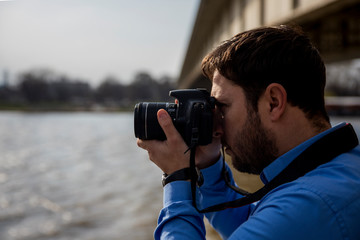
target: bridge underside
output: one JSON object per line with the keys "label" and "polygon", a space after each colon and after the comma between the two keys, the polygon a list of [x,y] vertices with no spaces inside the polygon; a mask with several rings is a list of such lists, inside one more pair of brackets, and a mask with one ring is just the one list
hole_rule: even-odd
{"label": "bridge underside", "polygon": [[317,11],[303,16],[288,23],[295,22],[303,27],[304,31],[308,33],[314,43],[319,50],[325,62],[328,63],[336,62],[358,58],[360,58],[360,2],[355,2],[344,6],[333,6],[331,5],[326,8]]}
{"label": "bridge underside", "polygon": [[[294,15],[293,17],[270,23],[270,25],[289,24],[293,24],[300,25],[303,29],[310,37],[312,41],[319,50],[326,64],[327,63],[334,63],[353,59],[360,58],[360,0],[342,0],[340,1],[334,1],[327,5],[304,14]],[[195,62],[188,61],[188,59],[184,62],[194,66],[191,70],[184,67],[179,79],[179,87],[184,88],[204,87],[210,89],[212,84],[202,76],[198,61],[201,58],[196,58]],[[194,46],[189,46],[192,47],[190,51],[194,50]],[[214,4],[219,2],[214,1]]]}

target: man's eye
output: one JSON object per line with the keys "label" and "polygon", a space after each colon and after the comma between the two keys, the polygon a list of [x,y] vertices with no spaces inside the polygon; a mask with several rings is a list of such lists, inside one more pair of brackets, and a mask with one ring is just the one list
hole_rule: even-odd
{"label": "man's eye", "polygon": [[222,103],[219,105],[219,109],[222,111],[224,111],[226,109],[227,105]]}
{"label": "man's eye", "polygon": [[224,116],[224,115],[226,108],[227,105],[223,103],[217,102],[216,106],[218,109],[221,115]]}
{"label": "man's eye", "polygon": [[220,109],[225,106],[225,104],[220,102],[216,102],[216,106]]}

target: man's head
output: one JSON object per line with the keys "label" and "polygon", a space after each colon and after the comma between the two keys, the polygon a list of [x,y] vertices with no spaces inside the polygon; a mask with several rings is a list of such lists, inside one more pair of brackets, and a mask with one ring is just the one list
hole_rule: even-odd
{"label": "man's head", "polygon": [[242,33],[225,42],[204,58],[202,65],[203,72],[213,82],[212,94],[219,102],[218,106],[223,116],[222,127],[224,143],[228,153],[232,156],[234,165],[238,170],[251,173],[259,173],[277,157],[303,141],[329,127],[329,120],[324,105],[325,67],[318,52],[300,31],[284,26],[278,27],[260,28]]}
{"label": "man's head", "polygon": [[248,31],[239,34],[224,42],[205,57],[202,63],[202,67],[203,73],[211,80],[216,69],[219,73],[244,89],[248,101],[248,105],[257,111],[258,100],[270,83],[279,83],[284,87],[287,93],[287,101],[294,106],[297,106],[305,112],[307,117],[312,120],[315,125],[322,125],[316,120],[320,119],[328,121],[328,117],[324,105],[324,89],[326,81],[325,68],[324,64],[317,50],[311,43],[309,39],[299,29],[286,26],[281,26],[277,27],[266,27]]}
{"label": "man's head", "polygon": [[224,77],[216,70],[213,78],[212,95],[218,100],[217,109],[221,115],[221,123],[216,125],[216,131],[221,133],[223,144],[227,153],[232,157],[232,162],[235,168],[241,172],[245,172],[254,174],[258,174],[269,164],[279,156],[279,152],[273,132],[265,127],[262,122],[260,115],[251,108],[246,107],[247,103],[246,96],[243,89]]}

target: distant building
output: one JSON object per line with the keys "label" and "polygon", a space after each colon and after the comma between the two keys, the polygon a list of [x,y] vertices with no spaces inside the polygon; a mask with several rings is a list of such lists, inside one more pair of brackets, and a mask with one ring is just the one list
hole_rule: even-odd
{"label": "distant building", "polygon": [[190,40],[178,81],[179,88],[205,87],[210,88],[210,82],[202,77],[200,66],[202,58],[223,40],[227,39],[240,32],[257,27],[284,24],[295,23],[301,26],[309,35],[317,46],[326,62],[334,62],[342,60],[346,60],[360,57],[360,0],[220,0],[201,0]]}

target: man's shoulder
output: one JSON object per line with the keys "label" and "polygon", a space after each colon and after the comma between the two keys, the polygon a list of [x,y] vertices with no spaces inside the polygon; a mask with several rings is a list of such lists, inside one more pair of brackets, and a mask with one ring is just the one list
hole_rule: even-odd
{"label": "man's shoulder", "polygon": [[360,147],[358,146],[350,152],[340,155],[329,162],[320,166],[314,170],[294,181],[289,183],[283,184],[267,194],[263,199],[259,201],[252,214],[269,213],[280,212],[288,218],[291,218],[299,224],[315,224],[319,229],[324,226],[324,229],[333,227],[334,228],[341,229],[344,224],[351,231],[346,234],[352,235],[354,231],[360,231],[352,225],[359,223],[360,219]]}
{"label": "man's shoulder", "polygon": [[334,210],[340,210],[355,201],[360,201],[360,191],[356,190],[360,188],[360,145],[353,149],[353,150],[338,156],[331,161],[320,166],[307,174],[303,178],[299,178],[295,183],[319,195],[322,199],[333,202]]}
{"label": "man's shoulder", "polygon": [[342,209],[345,206],[354,201],[360,201],[360,191],[356,190],[360,188],[360,146],[358,146],[351,151],[350,151],[335,158],[331,161],[318,167],[312,171],[292,182],[284,184],[275,189],[262,199],[266,202],[278,198],[290,197],[297,193],[313,196],[314,201],[324,201],[329,203],[333,201],[332,206],[338,210]]}

